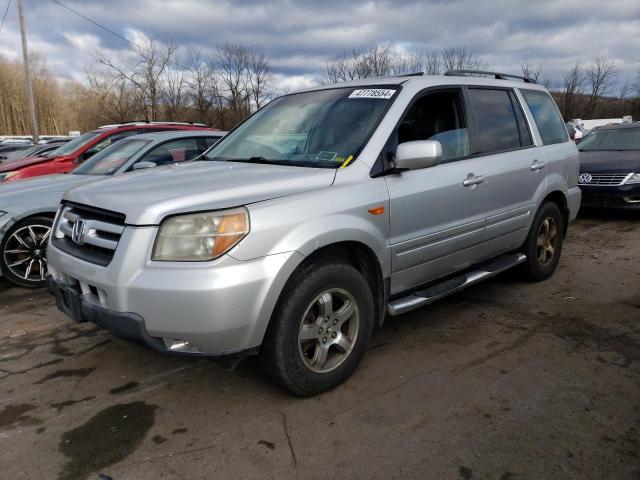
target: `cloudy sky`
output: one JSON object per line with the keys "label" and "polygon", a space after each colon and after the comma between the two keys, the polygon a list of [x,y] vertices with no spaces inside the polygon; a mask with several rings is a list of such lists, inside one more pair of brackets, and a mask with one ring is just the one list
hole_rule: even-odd
{"label": "cloudy sky", "polygon": [[[133,40],[148,37],[170,38],[182,49],[192,46],[207,50],[225,42],[236,42],[258,47],[265,52],[282,89],[290,89],[312,84],[329,60],[342,50],[369,46],[377,42],[387,42],[398,48],[419,48],[436,49],[449,46],[465,46],[479,55],[497,71],[517,72],[524,57],[543,66],[543,78],[557,80],[577,59],[587,64],[593,56],[604,55],[616,59],[620,80],[631,79],[640,69],[640,0],[440,0],[420,1],[256,0],[219,1],[215,0],[59,0],[74,9],[123,36]],[[24,0],[31,49],[47,59],[56,76],[82,79],[85,68],[95,62],[92,54],[100,49],[110,51],[115,56],[124,54],[129,44],[49,0]],[[0,55],[17,59],[20,54],[17,0],[13,0],[0,35]],[[5,10],[8,0],[0,0],[0,19]]]}

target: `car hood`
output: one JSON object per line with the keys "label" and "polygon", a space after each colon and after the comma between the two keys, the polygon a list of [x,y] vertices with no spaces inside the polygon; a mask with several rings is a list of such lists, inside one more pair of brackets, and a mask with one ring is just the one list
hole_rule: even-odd
{"label": "car hood", "polygon": [[637,150],[633,151],[580,151],[580,173],[621,173],[640,172],[640,151]]}
{"label": "car hood", "polygon": [[18,159],[3,161],[5,162],[0,163],[0,173],[8,172],[22,168],[32,165],[49,161],[53,160],[55,157],[52,158],[48,157],[32,156]]}
{"label": "car hood", "polygon": [[63,174],[55,174],[4,183],[0,183],[0,210],[16,213],[33,208],[49,207],[54,208],[59,202],[63,194],[66,190],[75,186],[89,182],[101,177],[83,175]]}
{"label": "car hood", "polygon": [[335,179],[335,170],[287,166],[206,161],[171,165],[145,170],[107,179],[73,189],[63,196],[67,200],[125,214],[127,225],[157,225],[169,214],[234,207],[330,186]]}

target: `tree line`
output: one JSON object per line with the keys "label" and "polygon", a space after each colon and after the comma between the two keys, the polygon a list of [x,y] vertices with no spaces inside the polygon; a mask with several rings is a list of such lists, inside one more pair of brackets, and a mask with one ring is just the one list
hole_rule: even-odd
{"label": "tree line", "polygon": [[[192,48],[181,54],[172,42],[151,39],[135,45],[126,55],[114,59],[106,52],[95,52],[93,67],[85,72],[85,81],[57,80],[40,57],[31,58],[38,119],[41,133],[65,135],[70,130],[88,131],[100,125],[138,120],[157,120],[198,122],[228,130],[278,94],[272,70],[263,51],[236,43],[223,44],[209,53]],[[544,66],[523,59],[519,69],[522,74],[543,84],[551,91],[565,119],[615,117],[631,114],[635,119],[640,118],[640,71],[634,79],[621,82],[615,62],[609,58],[600,56],[585,64],[576,61],[560,79],[545,78]],[[318,83],[329,84],[370,77],[421,72],[435,75],[456,69],[491,70],[490,64],[467,47],[449,47],[436,50],[414,49],[400,49],[384,42],[368,47],[341,52],[328,62],[317,78]],[[21,63],[0,58],[0,134],[11,135],[29,134],[28,104],[25,89],[24,74]]]}

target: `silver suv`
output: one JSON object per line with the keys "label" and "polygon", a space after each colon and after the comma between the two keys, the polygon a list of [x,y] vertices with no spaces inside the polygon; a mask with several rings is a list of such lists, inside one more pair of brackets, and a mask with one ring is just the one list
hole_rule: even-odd
{"label": "silver suv", "polygon": [[267,371],[275,381],[299,396],[313,395],[335,386],[350,376],[365,353],[373,328],[381,325],[386,315],[394,316],[419,307],[516,265],[534,282],[548,278],[558,265],[567,224],[577,215],[581,195],[578,186],[578,152],[548,91],[530,80],[491,72],[491,78],[477,78],[464,71],[453,71],[444,76],[415,75],[361,80],[346,84],[325,86],[279,97],[257,112],[205,153],[207,161],[157,168],[73,189],[64,196],[49,245],[49,289],[56,297],[58,307],[78,322],[90,321],[121,337],[141,341],[162,352],[212,356],[234,362],[248,354],[259,353]]}

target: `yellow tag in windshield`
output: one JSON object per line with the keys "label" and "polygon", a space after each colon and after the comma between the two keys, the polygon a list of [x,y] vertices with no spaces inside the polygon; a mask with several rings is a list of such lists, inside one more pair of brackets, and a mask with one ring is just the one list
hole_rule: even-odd
{"label": "yellow tag in windshield", "polygon": [[344,168],[352,161],[353,157],[352,155],[349,155],[342,164],[340,168]]}

